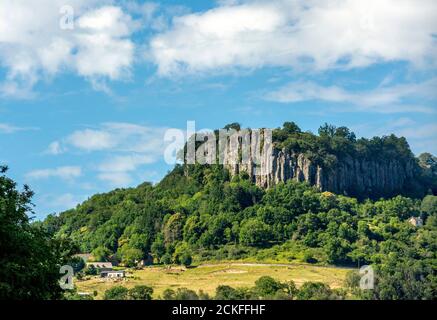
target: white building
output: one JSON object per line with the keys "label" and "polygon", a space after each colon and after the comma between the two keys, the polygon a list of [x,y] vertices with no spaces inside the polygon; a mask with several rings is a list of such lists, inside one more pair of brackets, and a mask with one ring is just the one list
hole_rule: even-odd
{"label": "white building", "polygon": [[416,227],[422,227],[423,225],[423,220],[419,217],[412,217],[407,221],[411,224]]}
{"label": "white building", "polygon": [[113,270],[109,271],[103,271],[100,273],[101,277],[106,278],[113,278],[115,279],[120,278],[124,278],[125,276],[125,271],[123,270]]}

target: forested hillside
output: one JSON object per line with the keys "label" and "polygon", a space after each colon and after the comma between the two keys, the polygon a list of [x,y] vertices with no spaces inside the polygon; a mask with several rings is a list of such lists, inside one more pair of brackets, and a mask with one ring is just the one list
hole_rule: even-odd
{"label": "forested hillside", "polygon": [[[118,189],[108,193],[95,195],[74,209],[48,217],[41,225],[56,237],[72,239],[83,252],[91,252],[97,260],[115,259],[128,266],[152,253],[155,263],[172,263],[189,265],[194,261],[252,259],[259,261],[282,261],[354,266],[366,264],[373,264],[377,271],[377,287],[368,298],[394,299],[399,298],[436,298],[437,280],[437,197],[432,194],[435,183],[435,158],[428,154],[414,161],[423,168],[412,190],[419,197],[409,198],[400,195],[387,199],[363,200],[323,191],[306,183],[289,180],[266,189],[258,187],[245,172],[233,176],[220,165],[192,165],[188,167],[178,165],[156,186],[146,183],[132,189]],[[285,147],[299,148],[315,161],[337,161],[345,153],[360,153],[362,157],[377,155],[383,159],[391,158],[412,159],[412,154],[405,139],[393,137],[355,140],[354,134],[343,128],[322,127],[319,136],[301,132],[288,123],[274,133],[275,141]],[[413,226],[408,220],[412,217],[422,217],[424,226]]]}

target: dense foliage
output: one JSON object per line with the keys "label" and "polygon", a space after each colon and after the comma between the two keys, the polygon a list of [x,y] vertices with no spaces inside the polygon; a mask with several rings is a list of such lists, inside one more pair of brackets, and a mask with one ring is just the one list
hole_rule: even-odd
{"label": "dense foliage", "polygon": [[152,300],[153,288],[143,285],[137,285],[130,289],[124,287],[119,285],[112,287],[104,292],[104,300]]}
{"label": "dense foliage", "polygon": [[332,165],[339,159],[349,156],[356,158],[379,159],[377,160],[386,161],[392,159],[402,159],[407,161],[414,157],[409,147],[408,143],[404,137],[399,138],[393,135],[369,139],[363,138],[357,139],[354,133],[346,127],[336,127],[332,125],[325,124],[319,128],[318,135],[308,132],[302,132],[300,128],[293,122],[285,122],[282,128],[279,128],[273,131],[273,139],[279,148],[285,148],[291,151],[304,153],[311,159],[323,165],[328,166]]}
{"label": "dense foliage", "polygon": [[[178,166],[156,186],[146,183],[131,189],[119,189],[106,194],[96,195],[74,209],[46,219],[43,225],[58,237],[69,237],[79,244],[82,252],[92,252],[101,259],[117,259],[128,266],[133,266],[137,261],[151,253],[156,263],[168,264],[173,263],[189,265],[194,261],[236,259],[253,259],[263,261],[291,261],[352,266],[371,264],[377,269],[376,289],[363,298],[395,299],[420,298],[436,298],[436,254],[437,250],[436,197],[430,194],[422,200],[398,196],[391,199],[360,202],[353,198],[320,191],[306,184],[289,181],[264,191],[252,183],[244,173],[231,179],[228,172],[219,166],[196,166]],[[421,217],[425,226],[415,227],[408,220],[412,217]],[[325,289],[313,286],[307,290],[317,292]]]}
{"label": "dense foliage", "polygon": [[61,266],[66,262],[73,248],[60,238],[53,240],[49,235],[36,225],[30,223],[29,215],[32,211],[31,199],[34,194],[26,185],[22,191],[17,190],[15,182],[6,176],[7,167],[0,167],[0,288],[0,300],[8,299],[21,300],[35,300],[56,299],[62,297],[61,289],[58,282],[60,277],[59,271]]}

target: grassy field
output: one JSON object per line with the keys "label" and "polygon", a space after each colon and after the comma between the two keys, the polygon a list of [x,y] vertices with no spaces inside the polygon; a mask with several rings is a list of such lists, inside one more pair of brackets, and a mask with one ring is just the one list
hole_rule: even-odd
{"label": "grassy field", "polygon": [[115,285],[122,285],[128,288],[141,284],[153,287],[154,291],[154,298],[158,298],[166,288],[176,289],[181,287],[185,287],[197,291],[201,290],[213,295],[217,286],[222,285],[228,285],[234,287],[251,287],[259,277],[267,275],[281,281],[292,280],[299,286],[308,281],[320,281],[329,284],[331,288],[337,288],[341,287],[346,274],[350,269],[309,265],[278,265],[231,263],[222,263],[215,265],[203,265],[196,267],[187,269],[175,266],[168,269],[159,266],[153,267],[148,267],[142,270],[134,270],[128,274],[127,278],[118,282],[97,278],[81,281],[76,280],[75,283],[79,292],[88,292],[92,293],[95,289],[98,293],[98,299],[102,297],[105,290]]}

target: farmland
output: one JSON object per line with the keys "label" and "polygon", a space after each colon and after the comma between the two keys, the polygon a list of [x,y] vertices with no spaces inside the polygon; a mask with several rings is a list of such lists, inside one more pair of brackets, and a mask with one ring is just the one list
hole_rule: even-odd
{"label": "farmland", "polygon": [[122,285],[128,288],[131,288],[136,285],[147,285],[153,287],[154,291],[154,298],[158,298],[166,288],[175,289],[184,287],[196,291],[202,290],[207,293],[213,295],[217,286],[222,285],[228,285],[234,287],[249,287],[253,286],[256,280],[262,276],[268,275],[280,281],[286,281],[293,280],[298,287],[307,281],[318,281],[326,283],[332,288],[337,288],[342,287],[345,275],[351,269],[309,265],[303,264],[266,264],[244,263],[222,263],[218,264],[207,264],[191,268],[186,268],[177,266],[171,267],[163,267],[159,266],[147,267],[141,270],[132,270],[128,273],[127,278],[116,282],[112,280],[106,280],[96,277],[85,280],[75,282],[79,292],[98,292],[98,299],[103,297],[104,291],[115,285]]}

